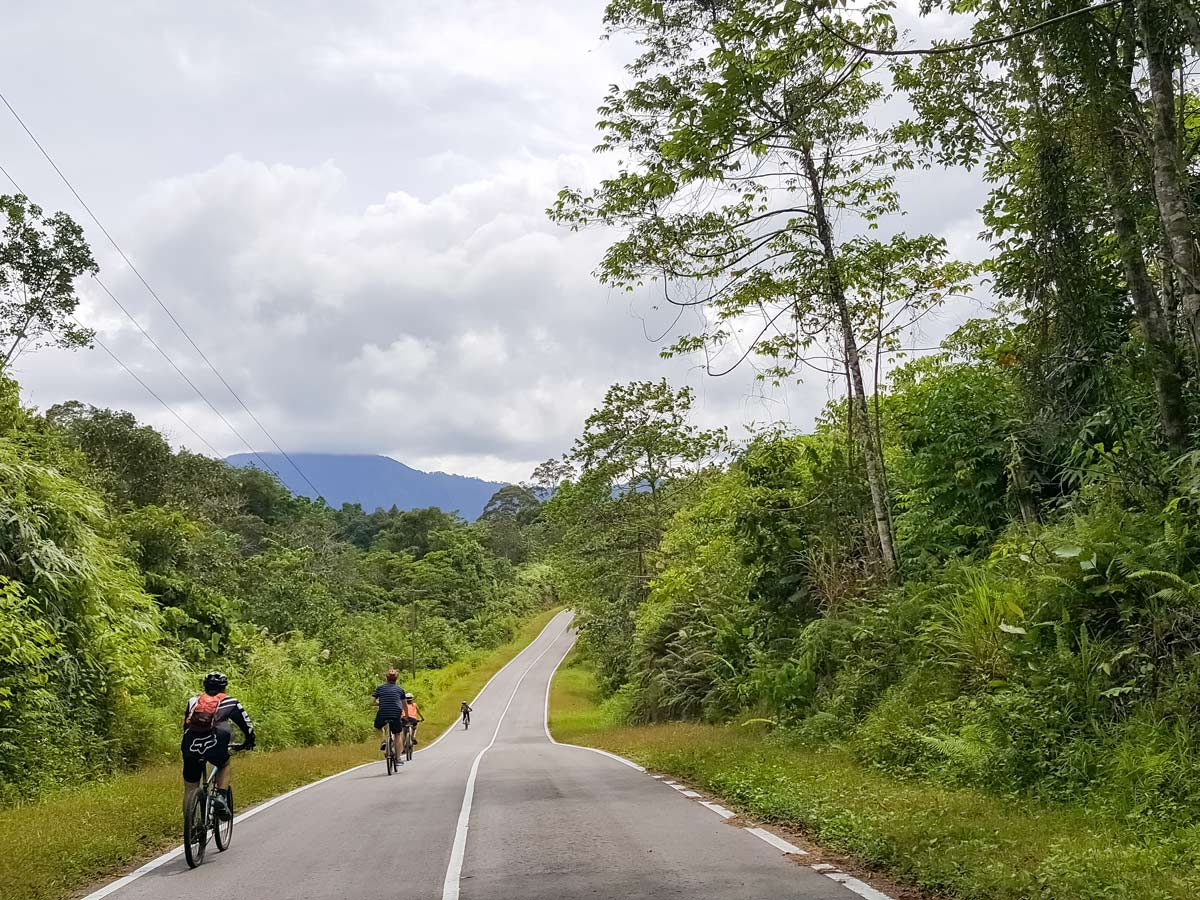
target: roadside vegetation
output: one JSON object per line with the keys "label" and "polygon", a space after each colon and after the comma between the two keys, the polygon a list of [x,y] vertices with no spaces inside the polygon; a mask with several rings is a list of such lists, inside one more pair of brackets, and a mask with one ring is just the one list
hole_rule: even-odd
{"label": "roadside vegetation", "polygon": [[[964,19],[972,37],[924,56],[879,56],[904,46],[888,4],[615,1],[607,9],[608,33],[637,43],[624,83],[613,87],[600,110],[601,148],[619,161],[616,175],[595,185],[564,188],[549,214],[567,227],[616,230],[597,274],[615,288],[653,287],[654,303],[680,308],[682,329],[664,353],[702,353],[712,375],[751,364],[769,384],[826,376],[835,398],[804,434],[784,423],[760,426],[739,446],[696,426],[691,391],[653,383],[614,386],[565,461],[572,469],[545,509],[562,597],[580,609],[581,644],[614,724],[693,723],[651,731],[605,730],[596,740],[696,780],[757,812],[804,824],[823,838],[958,896],[1176,896],[1194,878],[1200,811],[1200,471],[1196,439],[1200,263],[1196,206],[1195,12],[1188,3],[924,5],[923,11]],[[958,261],[940,236],[904,232],[905,198],[896,174],[916,164],[982,171],[991,189],[982,213],[987,259]],[[965,296],[991,294],[992,309],[929,347],[920,326]],[[772,735],[703,726],[751,721]],[[891,806],[911,815],[914,828],[902,836]],[[1031,844],[1055,821],[1051,850]]]}
{"label": "roadside vegetation", "polygon": [[1139,900],[1185,900],[1200,891],[1200,874],[1196,862],[1200,847],[1194,828],[1160,829],[1148,834],[1140,820],[1098,814],[1077,806],[901,778],[862,764],[847,748],[830,745],[813,747],[782,733],[766,734],[762,728],[688,723],[630,726],[602,702],[593,671],[578,659],[558,671],[552,688],[550,723],[555,739],[603,748],[635,760],[653,770],[670,773],[720,797],[746,817],[799,830],[823,847],[847,854],[939,896],[994,900],[1052,897],[1056,900],[1092,900],[1106,896]]}
{"label": "roadside vegetation", "polygon": [[[179,764],[173,762],[147,766],[135,772],[48,792],[35,802],[0,808],[0,844],[4,849],[4,866],[0,868],[0,897],[28,900],[60,900],[151,855],[179,845],[181,824],[181,788]],[[364,762],[380,761],[381,757],[373,741],[247,753],[235,758],[237,808],[242,810],[292,789]],[[413,690],[423,702],[423,743],[428,743],[457,723],[460,700],[473,698],[489,678],[539,634],[557,610],[548,611],[523,622],[512,641],[491,651],[475,651],[443,668],[419,671]],[[368,698],[355,698],[359,733],[372,717]]]}
{"label": "roadside vegetation", "polygon": [[[184,704],[207,670],[222,669],[255,720],[259,747],[269,750],[360,740],[371,726],[362,704],[388,665],[419,671],[413,685],[437,692],[448,680],[479,671],[489,652],[513,640],[521,623],[554,603],[548,567],[538,562],[540,505],[529,490],[514,485],[499,492],[476,523],[439,509],[365,511],[290,494],[272,473],[173,448],[163,435],[122,412],[66,401],[41,412],[22,406],[16,382],[0,373],[0,806],[31,803],[59,789],[175,758]],[[0,196],[0,324],[8,359],[46,344],[85,346],[93,335],[76,323],[76,280],[96,267],[78,226],[65,214],[48,215],[22,196]]]}

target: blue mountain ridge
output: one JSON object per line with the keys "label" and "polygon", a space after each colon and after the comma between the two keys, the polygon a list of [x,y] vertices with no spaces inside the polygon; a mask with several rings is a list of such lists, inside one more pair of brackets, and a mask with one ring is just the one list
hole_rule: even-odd
{"label": "blue mountain ridge", "polygon": [[[387,456],[367,454],[290,453],[291,458],[320,491],[329,505],[337,509],[344,503],[359,503],[367,513],[394,505],[403,510],[436,506],[447,512],[456,511],[465,519],[472,521],[478,517],[493,494],[506,484],[466,476],[417,470]],[[313,491],[296,469],[280,453],[242,454],[227,457],[226,462],[234,466],[263,468],[263,462],[277,473],[285,486],[294,493],[314,497]]]}

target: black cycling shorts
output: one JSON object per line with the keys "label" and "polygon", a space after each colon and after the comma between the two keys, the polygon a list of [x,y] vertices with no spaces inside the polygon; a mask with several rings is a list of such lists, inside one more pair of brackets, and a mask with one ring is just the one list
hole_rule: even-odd
{"label": "black cycling shorts", "polygon": [[229,747],[232,734],[228,728],[218,727],[211,731],[205,732],[185,731],[181,744],[181,751],[183,759],[183,778],[185,782],[193,784],[200,782],[206,761],[220,768],[228,764],[230,757]]}
{"label": "black cycling shorts", "polygon": [[374,729],[380,729],[387,725],[393,734],[399,734],[402,730],[402,717],[387,718],[377,713],[374,724]]}

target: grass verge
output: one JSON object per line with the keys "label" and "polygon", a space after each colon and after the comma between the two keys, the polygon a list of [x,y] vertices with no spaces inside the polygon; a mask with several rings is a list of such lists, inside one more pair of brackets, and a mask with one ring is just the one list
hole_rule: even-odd
{"label": "grass verge", "polygon": [[[58,792],[32,803],[0,809],[0,898],[7,900],[55,900],[78,895],[86,886],[178,844],[181,821],[182,786],[178,764],[173,762]],[[235,798],[241,810],[309,782],[380,757],[372,740],[360,744],[308,747],[239,756],[235,764]],[[413,692],[424,698],[425,736],[430,740],[456,722],[460,700],[473,697],[490,677],[533,640],[558,610],[552,610],[526,622],[511,643],[490,651],[478,651],[441,670],[418,673]],[[372,712],[364,700],[364,734],[368,733]]]}
{"label": "grass verge", "polygon": [[1108,822],[1081,808],[1036,803],[901,779],[864,767],[843,751],[816,752],[789,747],[764,735],[736,728],[683,724],[627,728],[609,722],[599,705],[592,673],[577,660],[569,660],[554,679],[549,722],[555,739],[602,748],[698,784],[749,816],[801,830],[825,847],[842,852],[940,895],[977,900],[1096,900],[1103,897],[1130,900],[1183,900],[1200,896],[1200,829],[1186,829],[1172,835],[1148,834],[1134,822]]}

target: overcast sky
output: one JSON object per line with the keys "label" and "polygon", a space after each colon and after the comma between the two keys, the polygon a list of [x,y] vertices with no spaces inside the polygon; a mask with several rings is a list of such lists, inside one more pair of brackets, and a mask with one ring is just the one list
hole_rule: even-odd
{"label": "overcast sky", "polygon": [[[591,274],[605,246],[605,234],[574,234],[550,224],[543,213],[563,184],[590,186],[607,171],[607,158],[593,156],[595,107],[628,58],[629,46],[600,40],[603,0],[449,0],[439,3],[286,0],[20,4],[7,0],[5,53],[0,54],[0,88],[195,341],[286,450],[385,453],[416,467],[508,480],[523,479],[537,462],[566,450],[609,383],[660,377],[695,386],[705,424],[786,421],[804,427],[837,388],[820,378],[765,395],[747,370],[715,381],[687,360],[662,361],[646,332],[659,326],[647,304],[599,286]],[[49,210],[65,209],[86,227],[107,285],[258,451],[271,446],[128,270],[6,110],[0,109],[0,161],[27,194]],[[41,408],[69,398],[129,410],[194,450],[205,448],[99,348],[75,353],[47,350],[21,356],[16,367],[27,400]],[[223,455],[247,449],[93,284],[84,282],[82,317],[123,360]],[[963,172],[920,172],[905,177],[906,230],[938,232],[963,256],[977,256],[981,185]],[[924,338],[934,338],[973,312],[959,304],[929,321]],[[917,25],[915,37],[944,33],[935,22]]]}

